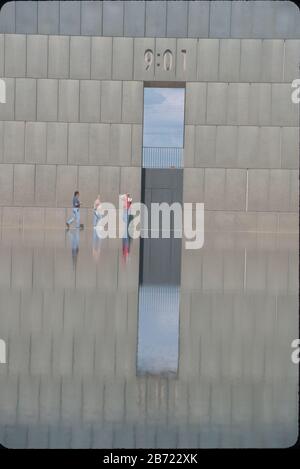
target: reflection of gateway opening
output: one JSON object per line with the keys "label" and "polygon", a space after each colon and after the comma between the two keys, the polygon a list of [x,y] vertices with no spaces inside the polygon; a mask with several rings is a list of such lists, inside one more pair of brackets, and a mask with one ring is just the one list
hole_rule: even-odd
{"label": "reflection of gateway opening", "polygon": [[137,371],[139,375],[145,373],[154,374],[168,374],[177,373],[178,367],[178,345],[179,323],[179,287],[175,285],[146,285],[140,285],[139,296],[139,336],[138,359]]}
{"label": "reflection of gateway opening", "polygon": [[[153,374],[176,375],[178,370],[179,338],[179,297],[181,262],[181,239],[174,238],[174,220],[171,216],[171,239],[162,239],[161,234],[162,227],[160,223],[160,231],[158,239],[149,238],[140,240],[140,277],[139,300],[139,317],[137,374]],[[170,205],[176,202],[182,203],[183,173],[182,167],[184,116],[184,88],[168,88],[144,87],[144,127],[142,183],[142,201],[149,209],[152,203],[159,203],[166,202]],[[148,230],[151,231],[151,220],[148,219]]]}

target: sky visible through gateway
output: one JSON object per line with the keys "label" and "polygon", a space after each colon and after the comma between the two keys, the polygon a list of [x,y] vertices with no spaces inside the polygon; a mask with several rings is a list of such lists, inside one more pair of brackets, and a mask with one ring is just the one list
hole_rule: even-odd
{"label": "sky visible through gateway", "polygon": [[184,123],[184,108],[185,88],[153,88],[149,87],[144,89],[144,147],[183,147]]}

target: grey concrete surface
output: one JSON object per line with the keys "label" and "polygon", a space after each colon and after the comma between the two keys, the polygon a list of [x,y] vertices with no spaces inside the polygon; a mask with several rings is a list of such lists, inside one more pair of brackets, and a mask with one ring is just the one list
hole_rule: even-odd
{"label": "grey concrete surface", "polygon": [[68,78],[69,76],[70,62],[69,58],[70,50],[70,38],[67,36],[58,36],[50,35],[48,43],[48,74],[49,78]]}
{"label": "grey concrete surface", "polygon": [[235,38],[239,37],[248,38],[298,38],[300,29],[299,12],[296,5],[290,1],[252,1],[248,2],[238,1],[216,1],[212,3],[208,1],[171,1],[141,1],[136,7],[134,1],[87,1],[75,2],[55,1],[40,3],[36,1],[29,1],[10,2],[3,6],[0,17],[0,32],[34,34],[38,32],[42,34],[72,34],[113,36],[152,37],[186,37]]}
{"label": "grey concrete surface", "polygon": [[[288,83],[299,75],[298,62],[299,39],[232,39],[150,38],[69,36],[20,34],[0,34],[0,50],[4,48],[5,54],[1,58],[4,77],[102,79],[154,79],[159,80],[163,78],[168,80],[237,82]],[[164,53],[168,48],[172,54],[172,68],[167,73],[164,69]],[[146,70],[144,60],[145,49],[153,50],[153,59],[150,67]],[[186,51],[186,59],[184,60],[182,49]]]}

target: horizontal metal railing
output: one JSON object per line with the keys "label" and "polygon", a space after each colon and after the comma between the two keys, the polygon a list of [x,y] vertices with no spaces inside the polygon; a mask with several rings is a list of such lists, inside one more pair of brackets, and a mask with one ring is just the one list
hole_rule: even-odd
{"label": "horizontal metal railing", "polygon": [[183,168],[183,148],[175,147],[143,147],[143,155],[142,168]]}

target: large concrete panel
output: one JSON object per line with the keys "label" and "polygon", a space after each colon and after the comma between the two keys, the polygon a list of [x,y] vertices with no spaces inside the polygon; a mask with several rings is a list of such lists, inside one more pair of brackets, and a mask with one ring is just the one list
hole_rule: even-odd
{"label": "large concrete panel", "polygon": [[206,101],[207,87],[206,83],[187,83],[186,90],[186,124],[205,124],[206,112]]}
{"label": "large concrete panel", "polygon": [[258,158],[259,152],[259,141],[260,129],[255,126],[240,126],[238,129],[238,136],[237,165],[238,167],[247,168],[259,167],[259,162]]}
{"label": "large concrete panel", "polygon": [[4,74],[4,35],[2,34],[0,34],[0,76],[2,77],[6,76]]}
{"label": "large concrete panel", "polygon": [[37,82],[37,121],[57,121],[58,115],[58,80],[52,79],[38,79]]}
{"label": "large concrete panel", "polygon": [[230,167],[237,167],[237,146],[238,126],[218,126],[216,134],[216,166],[223,168]]}
{"label": "large concrete panel", "polygon": [[99,192],[99,170],[98,166],[81,166],[79,169],[79,176],[78,189],[80,192],[82,206],[92,208],[95,200]]}
{"label": "large concrete panel", "polygon": [[209,19],[210,1],[193,2],[189,2],[188,21],[188,37],[200,38],[204,38],[208,37],[209,25]]}
{"label": "large concrete panel", "polygon": [[219,70],[219,81],[226,82],[235,82],[239,81],[240,61],[241,41],[238,39],[224,39],[220,41],[220,47]]}
{"label": "large concrete panel", "polygon": [[299,38],[300,26],[299,9],[296,3],[292,1],[280,1],[282,2],[277,2],[274,6],[275,19],[274,24],[274,28],[272,37],[285,38]]}
{"label": "large concrete panel", "polygon": [[101,121],[108,123],[121,122],[121,115],[122,93],[122,81],[103,81],[101,85]]}
{"label": "large concrete panel", "polygon": [[46,78],[47,76],[48,48],[48,36],[39,36],[27,35],[27,77],[36,78]]}
{"label": "large concrete panel", "polygon": [[48,78],[69,78],[69,58],[70,38],[66,36],[49,36],[48,65]]}
{"label": "large concrete panel", "polygon": [[14,166],[14,205],[27,206],[34,205],[34,197],[35,175],[35,165],[28,165],[18,164]]}
{"label": "large concrete panel", "polygon": [[47,124],[42,122],[25,122],[25,162],[32,163],[42,163],[46,161],[46,129]]}
{"label": "large concrete panel", "polygon": [[225,210],[239,210],[244,211],[246,208],[246,171],[239,169],[227,169],[225,177]]}
{"label": "large concrete panel", "polygon": [[228,84],[224,83],[207,83],[207,114],[206,118],[207,120],[207,124],[225,124],[226,122],[227,97],[228,91]]}
{"label": "large concrete panel", "polygon": [[0,163],[2,163],[4,158],[4,126],[4,122],[1,122],[0,120]]}
{"label": "large concrete panel", "polygon": [[281,130],[281,160],[282,168],[286,168],[295,169],[299,167],[299,127],[283,127]]}
{"label": "large concrete panel", "polygon": [[183,203],[195,203],[204,201],[204,169],[200,168],[185,168],[183,175]]}
{"label": "large concrete panel", "polygon": [[197,55],[198,41],[195,39],[178,39],[177,42],[176,68],[176,76],[177,80],[184,81],[197,81]]}
{"label": "large concrete panel", "polygon": [[124,3],[118,0],[113,2],[103,2],[103,36],[123,36],[124,7]]}
{"label": "large concrete panel", "polygon": [[110,141],[110,164],[113,166],[123,166],[130,165],[131,161],[131,125],[127,124],[117,124],[111,126]]}
{"label": "large concrete panel", "polygon": [[258,158],[256,168],[280,168],[281,162],[281,144],[280,127],[261,127],[260,130],[259,135]]}
{"label": "large concrete panel", "polygon": [[291,84],[272,84],[272,125],[285,126],[295,126],[299,125],[299,105],[293,104],[291,97]]}
{"label": "large concrete panel", "polygon": [[138,124],[142,123],[143,115],[143,82],[125,81],[123,82],[122,107],[122,122],[127,123],[133,123]]}
{"label": "large concrete panel", "polygon": [[112,203],[117,204],[119,203],[120,183],[120,168],[116,167],[110,167],[100,166],[100,192],[102,199],[106,201]]}
{"label": "large concrete panel", "polygon": [[245,39],[241,41],[241,54],[240,77],[240,81],[251,82],[257,82],[261,81],[262,57],[262,41],[254,39]]}
{"label": "large concrete panel", "polygon": [[13,165],[9,164],[1,164],[0,179],[0,205],[13,205]]}
{"label": "large concrete panel", "polygon": [[6,89],[6,103],[1,103],[0,106],[0,120],[14,120],[15,98],[15,79],[11,78],[7,78],[5,79]]}
{"label": "large concrete panel", "polygon": [[100,122],[100,82],[95,80],[80,80],[80,111],[79,120],[82,122]]}
{"label": "large concrete panel", "polygon": [[281,232],[293,232],[295,233],[299,231],[299,217],[298,213],[279,213],[278,216],[278,224],[279,226],[278,231]]}
{"label": "large concrete panel", "polygon": [[231,23],[231,36],[235,38],[251,38],[251,31],[253,19],[253,2],[236,1],[238,2],[232,2]]}
{"label": "large concrete panel", "polygon": [[12,2],[8,2],[1,6],[0,15],[0,31],[3,33],[15,33],[15,3],[13,0]]}
{"label": "large concrete panel", "polygon": [[88,124],[71,123],[69,126],[68,154],[68,164],[83,164],[88,163]]}
{"label": "large concrete panel", "polygon": [[100,36],[102,33],[102,2],[96,1],[86,1],[81,1],[81,35]]}
{"label": "large concrete panel", "polygon": [[26,35],[5,35],[5,77],[26,77]]}
{"label": "large concrete panel", "polygon": [[59,34],[59,1],[45,1],[43,2],[38,2],[38,34]]}
{"label": "large concrete panel", "polygon": [[77,189],[78,180],[77,178],[78,168],[75,166],[70,166],[59,165],[57,168],[56,196],[56,198],[58,207],[71,207],[72,199],[74,193]]}
{"label": "large concrete panel", "polygon": [[274,31],[274,2],[270,1],[256,1],[253,6],[253,22],[252,33],[253,37],[260,38],[264,38],[273,37]]}
{"label": "large concrete panel", "polygon": [[300,40],[287,40],[285,42],[284,65],[284,82],[292,82],[296,78],[300,78],[299,71],[299,60]]}
{"label": "large concrete panel", "polygon": [[292,211],[298,214],[299,212],[299,171],[297,170],[290,170],[289,173],[289,189],[290,187],[289,196],[289,211]]}
{"label": "large concrete panel", "polygon": [[[152,38],[147,39],[143,38],[135,38],[134,41],[134,80],[153,80],[154,78],[155,60],[154,56],[155,50],[155,40]],[[148,55],[151,60],[150,63],[147,60]]]}
{"label": "large concrete panel", "polygon": [[47,163],[54,164],[66,164],[67,162],[68,133],[68,124],[62,123],[57,123],[47,123]]}
{"label": "large concrete panel", "polygon": [[59,99],[58,120],[65,122],[78,122],[79,118],[79,80],[59,80]]}
{"label": "large concrete panel", "polygon": [[124,36],[133,37],[143,37],[145,33],[145,14],[146,2],[138,2],[130,0],[125,2],[124,19]]}
{"label": "large concrete panel", "polygon": [[196,127],[193,125],[185,125],[184,130],[184,148],[183,153],[184,163],[184,167],[194,167],[195,159],[195,131]]}
{"label": "large concrete panel", "polygon": [[134,167],[135,166],[141,167],[142,153],[142,148],[143,130],[143,126],[141,125],[132,125],[132,144],[131,163]]}
{"label": "large concrete panel", "polygon": [[4,122],[4,161],[9,162],[24,162],[24,145],[25,137],[24,122]]}
{"label": "large concrete panel", "polygon": [[262,44],[262,73],[261,78],[263,82],[281,82],[283,79],[283,70],[284,48],[284,40],[271,40],[264,40]]}
{"label": "large concrete panel", "polygon": [[64,1],[60,3],[60,34],[67,35],[80,35],[80,17],[81,1]]}
{"label": "large concrete panel", "polygon": [[146,4],[146,27],[145,36],[150,37],[164,37],[166,34],[166,14],[167,5],[165,1],[158,1],[148,1]]}
{"label": "large concrete panel", "polygon": [[133,38],[118,38],[113,38],[113,54],[112,75],[112,79],[117,80],[129,80],[133,79]]}
{"label": "large concrete panel", "polygon": [[102,165],[103,164],[109,164],[110,150],[110,124],[91,124],[89,127],[89,163],[92,164]]}
{"label": "large concrete panel", "polygon": [[18,120],[31,121],[36,120],[36,80],[27,78],[23,79],[20,78],[16,80],[15,110],[15,119]]}
{"label": "large concrete panel", "polygon": [[188,25],[188,2],[184,1],[176,1],[170,0],[172,1],[168,1],[167,8],[167,37],[187,37]]}
{"label": "large concrete panel", "polygon": [[225,201],[225,170],[221,169],[205,169],[205,191],[204,200],[206,209],[210,210],[211,209],[218,210],[224,209]]}
{"label": "large concrete panel", "polygon": [[253,211],[268,211],[269,203],[269,170],[257,169],[253,169],[248,171],[248,210]]}
{"label": "large concrete panel", "polygon": [[250,83],[249,88],[249,106],[248,123],[251,125],[271,125],[271,115],[272,93],[271,84],[267,83]]}
{"label": "large concrete panel", "polygon": [[70,38],[70,78],[75,79],[89,79],[91,75],[91,39],[88,37],[79,36],[77,37],[75,36]]}
{"label": "large concrete panel", "polygon": [[205,205],[207,210],[245,210],[246,202],[246,171],[235,169],[228,169],[228,170],[216,168],[217,169],[205,169]]}
{"label": "large concrete panel", "polygon": [[[291,171],[287,170],[277,170],[273,169],[275,170],[270,170],[269,177],[269,200],[268,211],[282,211],[286,212],[290,211],[290,192],[292,188],[291,186],[290,175]],[[297,206],[293,208],[297,211]]]}
{"label": "large concrete panel", "polygon": [[197,126],[195,132],[195,166],[204,166],[208,167],[216,165],[216,126]]}
{"label": "large concrete panel", "polygon": [[16,4],[16,34],[37,34],[37,1],[17,1]]}
{"label": "large concrete panel", "polygon": [[226,120],[228,125],[244,125],[248,124],[249,106],[249,97],[250,85],[247,83],[231,83],[228,85],[227,108],[227,115]]}
{"label": "large concrete panel", "polygon": [[224,38],[230,37],[230,27],[231,5],[232,1],[213,1],[210,6],[210,22],[209,37],[213,37]]}
{"label": "large concrete panel", "polygon": [[15,226],[20,227],[23,222],[23,211],[22,207],[3,207],[2,224],[4,225],[11,226]]}
{"label": "large concrete panel", "polygon": [[56,207],[56,165],[37,165],[36,170],[35,197],[35,201],[36,205],[44,207]]}
{"label": "large concrete panel", "polygon": [[219,53],[219,39],[200,39],[198,43],[197,68],[197,79],[200,81],[218,81],[218,75]]}
{"label": "large concrete panel", "polygon": [[106,37],[93,37],[92,40],[91,65],[91,79],[111,79],[112,75],[112,38]]}

